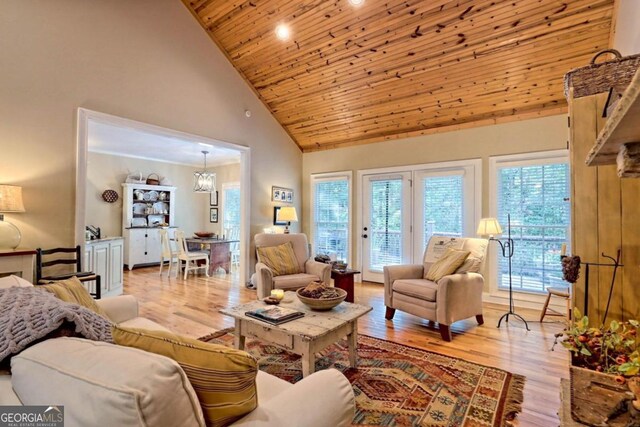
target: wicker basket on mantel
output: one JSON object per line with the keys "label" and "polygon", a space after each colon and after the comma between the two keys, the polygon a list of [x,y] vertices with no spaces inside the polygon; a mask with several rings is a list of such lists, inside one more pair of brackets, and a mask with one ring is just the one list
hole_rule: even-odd
{"label": "wicker basket on mantel", "polygon": [[[612,88],[617,93],[622,94],[631,81],[640,65],[640,54],[623,57],[616,49],[607,49],[599,52],[592,58],[589,65],[575,69],[567,73],[564,78],[564,85],[565,97],[569,100],[570,89],[573,88],[573,98],[579,98],[605,92],[609,92]],[[597,58],[605,54],[611,54],[615,56],[615,59],[604,62],[596,63]]]}

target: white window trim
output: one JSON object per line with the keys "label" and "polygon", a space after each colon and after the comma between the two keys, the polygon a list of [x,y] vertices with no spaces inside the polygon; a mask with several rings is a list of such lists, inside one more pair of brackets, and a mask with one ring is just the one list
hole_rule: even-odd
{"label": "white window trim", "polygon": [[220,198],[220,211],[219,215],[222,219],[220,222],[221,225],[220,234],[224,234],[224,231],[229,227],[226,227],[224,211],[225,207],[225,189],[240,189],[240,182],[227,182],[222,184]]}
{"label": "white window trim", "polygon": [[[474,181],[474,211],[473,215],[475,223],[474,226],[474,232],[480,222],[482,211],[482,159],[478,158],[471,159],[430,163],[424,164],[357,170],[356,202],[358,207],[356,218],[356,232],[362,231],[362,218],[363,198],[362,183],[364,175],[404,172],[408,171],[412,173],[412,182],[416,181],[415,176],[421,172],[433,172],[450,170],[454,170],[467,167],[473,167]],[[361,270],[363,263],[363,254],[362,239],[357,240],[358,257],[356,269]],[[414,207],[410,205],[411,213],[411,223],[413,224]],[[412,246],[412,252],[415,252],[413,245]],[[414,259],[414,253],[410,257]],[[357,275],[359,281],[361,275]],[[425,251],[423,247],[421,254]],[[412,185],[412,192],[414,188]]]}
{"label": "white window trim", "polygon": [[[565,149],[548,151],[489,157],[489,195],[490,217],[498,217],[497,198],[498,168],[524,166],[533,164],[542,165],[564,163],[569,163],[569,152]],[[489,285],[489,292],[485,294],[484,301],[499,304],[508,304],[508,291],[498,289],[498,257],[500,253],[498,245],[490,242],[488,252],[488,264],[487,269],[490,273],[492,279]],[[513,290],[514,300],[518,307],[539,309],[546,298],[546,294],[533,293]],[[549,307],[560,308],[565,307],[554,304],[553,299]]]}
{"label": "white window trim", "polygon": [[338,171],[340,172],[320,173],[315,173],[310,175],[310,239],[312,254],[312,256],[315,256],[315,211],[314,207],[315,203],[315,183],[323,181],[327,181],[346,178],[348,185],[348,226],[347,241],[348,239],[347,250],[348,254],[346,262],[350,265],[352,265],[353,252],[352,248],[353,232],[353,175],[352,171]]}

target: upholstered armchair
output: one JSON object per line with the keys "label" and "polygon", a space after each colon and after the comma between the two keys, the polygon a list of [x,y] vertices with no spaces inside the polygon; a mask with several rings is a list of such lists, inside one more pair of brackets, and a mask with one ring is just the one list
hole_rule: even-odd
{"label": "upholstered armchair", "polygon": [[[446,341],[451,341],[450,325],[454,322],[475,316],[478,324],[483,325],[482,298],[484,279],[480,273],[484,262],[488,241],[484,239],[468,238],[453,238],[438,236],[432,236],[425,251],[423,264],[390,266],[384,266],[384,296],[386,308],[386,319],[392,320],[397,309],[438,323],[442,338]],[[425,279],[425,274],[447,247],[469,251],[469,256],[454,274],[447,275],[435,282]]]}
{"label": "upholstered armchair", "polygon": [[294,290],[304,287],[313,281],[321,281],[328,285],[330,284],[331,265],[317,262],[310,257],[309,247],[307,236],[301,233],[291,234],[271,234],[261,233],[256,235],[254,240],[256,248],[265,247],[271,247],[281,245],[287,242],[291,242],[299,268],[300,273],[284,275],[274,275],[274,272],[263,262],[258,254],[258,263],[256,264],[257,296],[260,299],[267,297],[273,289]]}

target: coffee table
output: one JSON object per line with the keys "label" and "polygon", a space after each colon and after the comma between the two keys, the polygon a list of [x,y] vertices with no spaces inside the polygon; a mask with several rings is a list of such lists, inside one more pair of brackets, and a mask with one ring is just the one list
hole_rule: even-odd
{"label": "coffee table", "polygon": [[258,300],[237,306],[220,310],[220,312],[235,319],[235,339],[234,344],[237,349],[244,349],[246,337],[253,337],[300,355],[302,359],[303,378],[315,371],[315,354],[346,336],[348,341],[349,351],[349,360],[352,367],[357,367],[357,319],[371,311],[372,307],[344,302],[328,311],[314,311],[299,301],[295,292],[287,291],[280,306],[297,310],[305,313],[304,317],[278,325],[274,325],[246,316],[245,312],[267,306],[264,302]]}

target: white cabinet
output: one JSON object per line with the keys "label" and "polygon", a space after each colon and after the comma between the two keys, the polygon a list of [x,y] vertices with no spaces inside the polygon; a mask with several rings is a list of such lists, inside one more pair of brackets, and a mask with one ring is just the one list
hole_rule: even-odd
{"label": "white cabinet", "polygon": [[175,220],[175,187],[140,184],[123,184],[123,235],[125,240],[123,257],[124,263],[129,270],[138,265],[156,264],[160,262],[161,250],[159,228],[164,227],[173,227]]}
{"label": "white cabinet", "polygon": [[[124,241],[121,237],[116,238],[109,238],[86,242],[84,256],[84,270],[91,271],[101,276],[101,297],[105,297],[119,295],[123,293],[123,263]],[[93,290],[94,282],[91,285],[91,292]]]}
{"label": "white cabinet", "polygon": [[129,270],[138,265],[144,265],[158,263],[160,262],[161,251],[160,234],[159,235],[160,228],[138,228],[134,227],[125,229],[123,234],[125,239],[124,256],[124,262]]}

